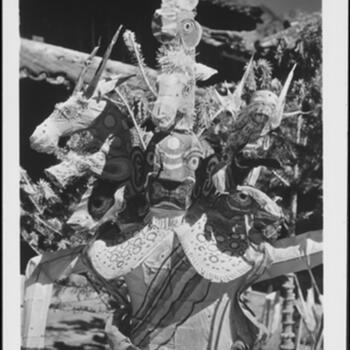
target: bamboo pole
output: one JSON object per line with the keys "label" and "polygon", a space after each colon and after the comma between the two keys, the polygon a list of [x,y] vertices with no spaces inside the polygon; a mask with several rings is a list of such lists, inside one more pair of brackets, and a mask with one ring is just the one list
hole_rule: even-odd
{"label": "bamboo pole", "polygon": [[295,336],[294,329],[294,305],[295,299],[293,278],[291,274],[287,274],[287,280],[282,287],[285,289],[285,295],[282,313],[282,328],[280,350],[295,350],[295,344],[294,340]]}

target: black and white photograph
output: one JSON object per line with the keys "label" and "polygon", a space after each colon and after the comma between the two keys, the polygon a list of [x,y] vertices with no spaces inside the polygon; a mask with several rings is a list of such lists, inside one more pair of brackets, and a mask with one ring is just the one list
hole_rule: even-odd
{"label": "black and white photograph", "polygon": [[3,167],[8,163],[4,181],[3,261],[5,265],[5,316],[12,335],[5,331],[9,349],[42,350],[345,350],[346,286],[346,183],[347,114],[344,33],[339,35],[339,43],[329,39],[348,29],[344,23],[333,18],[331,13],[348,13],[342,10],[326,11],[332,6],[328,0],[105,0],[20,0],[11,7],[16,26],[6,17],[4,41],[14,60],[6,58],[11,87],[3,83],[5,108],[4,115]]}

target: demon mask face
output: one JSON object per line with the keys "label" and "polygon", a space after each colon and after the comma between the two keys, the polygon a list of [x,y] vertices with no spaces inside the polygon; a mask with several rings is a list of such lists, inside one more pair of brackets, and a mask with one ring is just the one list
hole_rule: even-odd
{"label": "demon mask face", "polygon": [[199,164],[200,158],[203,157],[203,152],[200,144],[198,140],[193,134],[188,134],[175,132],[168,135],[156,135],[151,141],[146,153],[146,159],[149,170],[148,177],[148,184],[147,188],[150,204],[153,207],[157,208],[181,210],[186,210],[191,203],[191,196],[193,187],[195,183],[195,172]]}
{"label": "demon mask face", "polygon": [[241,112],[238,116],[237,122],[234,125],[229,137],[229,144],[232,149],[236,151],[241,149],[248,144],[256,142],[263,134],[270,122],[274,118],[278,98],[275,94],[269,91],[257,91],[252,95],[250,102]]}
{"label": "demon mask face", "polygon": [[285,101],[286,96],[293,77],[295,65],[290,72],[282,89],[279,96],[268,90],[260,90],[253,93],[247,106],[242,109],[230,134],[229,140],[230,148],[234,151],[240,150],[247,144],[256,142],[260,137],[265,135],[280,125],[282,118]]}

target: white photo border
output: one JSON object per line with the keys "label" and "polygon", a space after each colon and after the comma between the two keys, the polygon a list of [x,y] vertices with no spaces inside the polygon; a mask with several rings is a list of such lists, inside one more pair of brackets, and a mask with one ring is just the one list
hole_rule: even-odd
{"label": "white photo border", "polygon": [[[323,33],[323,83],[324,177],[324,277],[325,349],[345,350],[347,346],[346,342],[347,280],[347,187],[348,87],[348,6],[346,0],[323,0],[322,7]],[[15,0],[3,0],[3,106],[3,136],[2,140],[3,170],[3,219],[2,252],[3,274],[3,298],[2,302],[3,318],[3,349],[20,349],[20,287],[19,192],[19,41],[19,2]]]}

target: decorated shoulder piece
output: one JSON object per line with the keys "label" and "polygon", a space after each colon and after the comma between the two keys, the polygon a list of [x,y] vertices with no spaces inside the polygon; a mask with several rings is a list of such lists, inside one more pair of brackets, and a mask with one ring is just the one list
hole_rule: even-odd
{"label": "decorated shoulder piece", "polygon": [[[264,244],[259,247],[253,246],[249,236],[251,229],[257,221],[266,227],[280,221],[283,216],[281,209],[266,194],[252,187],[240,186],[236,191],[230,194],[221,194],[214,201],[213,205],[204,209],[204,214],[195,223],[190,211],[188,217],[188,222],[174,229],[188,258],[195,269],[205,278],[215,282],[227,282],[235,279],[250,271],[256,259],[262,259],[265,251]],[[195,218],[201,211],[194,206],[192,214]]]}
{"label": "decorated shoulder piece", "polygon": [[125,275],[131,272],[139,266],[158,246],[161,242],[171,236],[171,231],[162,229],[149,223],[140,230],[133,228],[130,230],[125,230],[115,235],[112,240],[100,239],[99,237],[86,248],[85,255],[88,262],[99,275],[106,279],[114,279]]}

